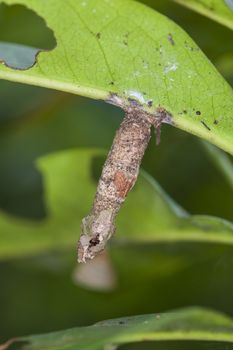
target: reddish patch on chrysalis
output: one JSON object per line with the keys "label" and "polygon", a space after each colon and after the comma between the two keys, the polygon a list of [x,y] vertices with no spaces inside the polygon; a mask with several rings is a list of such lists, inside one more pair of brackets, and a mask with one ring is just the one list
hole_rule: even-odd
{"label": "reddish patch on chrysalis", "polygon": [[128,180],[124,173],[120,171],[118,171],[115,173],[114,180],[114,184],[118,193],[119,197],[124,198],[126,197],[128,193],[131,189],[136,179],[134,178],[130,180]]}

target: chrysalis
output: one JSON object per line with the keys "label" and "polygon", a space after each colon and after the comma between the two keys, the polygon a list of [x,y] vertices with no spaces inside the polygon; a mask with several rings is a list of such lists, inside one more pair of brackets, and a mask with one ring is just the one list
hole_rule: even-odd
{"label": "chrysalis", "polygon": [[157,140],[158,142],[160,126],[162,122],[170,122],[170,115],[161,108],[157,109],[156,115],[152,115],[134,107],[127,110],[124,118],[117,132],[103,169],[98,185],[92,209],[89,215],[82,220],[81,235],[78,246],[78,261],[83,262],[94,257],[105,248],[106,243],[115,231],[115,218],[128,193],[135,184],[139,171],[141,161],[150,139],[152,125],[157,129]]}

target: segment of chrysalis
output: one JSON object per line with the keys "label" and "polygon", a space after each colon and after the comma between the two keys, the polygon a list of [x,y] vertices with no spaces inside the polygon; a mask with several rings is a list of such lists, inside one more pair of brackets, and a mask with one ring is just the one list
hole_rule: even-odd
{"label": "segment of chrysalis", "polygon": [[113,235],[115,231],[115,218],[128,193],[135,184],[139,171],[141,161],[150,139],[151,129],[152,124],[158,130],[161,123],[169,116],[162,109],[158,109],[157,116],[152,116],[140,109],[130,108],[127,112],[115,136],[112,146],[105,163],[102,172],[98,185],[92,209],[89,215],[82,220],[81,235],[78,246],[78,262],[84,262],[89,259],[93,259],[97,254],[104,250],[107,242]]}

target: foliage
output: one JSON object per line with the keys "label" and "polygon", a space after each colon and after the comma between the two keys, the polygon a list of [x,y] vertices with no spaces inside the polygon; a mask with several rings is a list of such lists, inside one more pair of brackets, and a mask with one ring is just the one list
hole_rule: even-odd
{"label": "foliage", "polygon": [[56,350],[63,349],[74,350],[78,348],[98,350],[105,349],[113,349],[123,343],[157,340],[186,340],[184,339],[194,340],[198,339],[216,341],[214,340],[227,342],[233,340],[233,321],[219,314],[199,309],[187,309],[161,315],[159,314],[131,317],[105,321],[88,327],[52,333],[48,335],[27,337],[15,340],[18,349],[33,349],[38,350],[43,348]]}
{"label": "foliage", "polygon": [[[188,35],[175,24],[156,12],[134,1],[116,0],[112,4],[108,1],[97,0],[77,2],[73,1],[59,2],[51,0],[47,6],[36,0],[21,0],[16,3],[24,4],[46,20],[47,25],[53,30],[57,43],[56,48],[50,52],[41,52],[37,58],[37,62],[31,69],[25,70],[26,62],[22,63],[21,69],[16,71],[2,65],[0,72],[0,78],[42,86],[70,92],[98,99],[110,100],[118,105],[127,104],[129,99],[136,99],[145,109],[152,104],[151,113],[160,105],[172,114],[174,125],[209,140],[232,154],[232,122],[231,111],[233,107],[233,99],[232,90],[222,78]],[[14,4],[15,0],[7,0],[6,4]],[[60,16],[53,16],[55,7]],[[15,49],[18,55],[18,45]],[[27,50],[24,57],[28,57]],[[136,16],[137,22],[133,21]]]}
{"label": "foliage", "polygon": [[[90,208],[101,166],[115,130],[123,114],[113,107],[72,96],[66,92],[111,102],[121,107],[136,102],[153,114],[159,105],[170,111],[175,126],[205,139],[232,154],[232,89],[189,36],[180,27],[158,12],[132,0],[49,1],[46,5],[38,0],[4,0],[5,11],[9,11],[14,4],[26,5],[28,13],[22,16],[37,15],[42,31],[37,31],[37,43],[31,44],[32,33],[25,31],[23,42],[12,43],[0,36],[0,59],[5,63],[0,66],[0,78],[7,80],[64,91],[57,92],[1,81],[0,180],[0,241],[1,307],[3,316],[0,321],[2,342],[8,337],[29,333],[43,333],[80,324],[79,328],[36,336],[22,337],[15,341],[18,349],[62,349],[112,349],[132,342],[189,340],[214,342],[221,347],[225,342],[232,343],[233,322],[231,318],[207,309],[185,307],[191,305],[202,305],[233,315],[231,303],[233,285],[229,279],[232,269],[232,182],[233,174],[231,157],[207,142],[167,126],[163,127],[161,145],[156,149],[151,142],[138,182],[119,215],[116,236],[109,248],[109,258],[103,263],[112,265],[112,273],[116,275],[116,286],[112,286],[109,294],[103,291],[85,290],[80,284],[81,267],[71,273],[75,265],[74,249],[79,233],[80,221]],[[230,38],[229,30],[210,23],[210,35],[215,31],[217,43],[211,48],[208,32],[206,42],[201,27],[194,29],[194,36],[200,39],[199,45],[219,68],[226,79],[232,83],[231,52],[233,48],[230,39],[223,42],[218,36],[221,30]],[[223,2],[215,2],[214,11],[210,9],[208,1],[176,1],[214,19],[232,29],[232,9]],[[194,26],[186,15],[189,11],[167,1],[157,1],[156,9],[184,22],[186,30]],[[89,327],[83,327],[100,319],[148,313],[148,315],[106,321]],[[46,34],[50,44],[44,44],[45,22],[48,26]],[[191,12],[194,21],[207,22]],[[11,348],[11,343],[5,343],[0,349]],[[16,15],[25,9],[21,7],[14,10]],[[56,40],[56,47],[52,49],[53,34]],[[10,32],[6,21],[2,29]],[[180,307],[184,308],[176,311],[163,312]],[[162,311],[156,318],[154,311]],[[100,266],[96,262],[95,273]],[[91,265],[87,271],[93,273]],[[41,295],[37,303],[38,290]]]}

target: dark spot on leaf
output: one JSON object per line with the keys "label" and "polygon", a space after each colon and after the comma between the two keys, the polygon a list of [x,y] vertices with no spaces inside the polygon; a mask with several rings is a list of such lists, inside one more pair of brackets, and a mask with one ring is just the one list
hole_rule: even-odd
{"label": "dark spot on leaf", "polygon": [[126,46],[128,46],[128,42],[125,40],[123,40],[123,44]]}
{"label": "dark spot on leaf", "polygon": [[187,110],[183,110],[183,113],[186,114],[187,114]]}
{"label": "dark spot on leaf", "polygon": [[215,126],[216,125],[218,124],[218,120],[216,118],[214,121]]}
{"label": "dark spot on leaf", "polygon": [[196,111],[196,115],[201,115],[201,112],[200,111]]}
{"label": "dark spot on leaf", "polygon": [[112,81],[108,84],[110,85],[114,85],[114,82]]}
{"label": "dark spot on leaf", "polygon": [[99,31],[96,35],[96,36],[99,40],[101,37],[101,33]]}
{"label": "dark spot on leaf", "polygon": [[147,103],[148,107],[152,107],[153,105],[153,100],[149,100]]}
{"label": "dark spot on leaf", "polygon": [[[0,33],[0,62],[8,67],[13,69],[24,70],[31,68],[36,63],[38,54],[42,51],[52,50],[56,45],[55,37],[52,30],[48,28],[43,18],[39,16],[33,11],[21,5],[12,5],[0,4],[1,22],[1,28],[5,28]],[[13,31],[10,29],[15,27],[16,17],[17,15],[17,24],[20,28],[20,31],[15,30]],[[42,34],[38,37],[38,32]]]}
{"label": "dark spot on leaf", "polygon": [[201,121],[201,122],[207,130],[211,131],[211,130],[207,124],[202,120]]}
{"label": "dark spot on leaf", "polygon": [[173,37],[171,33],[169,33],[168,36],[168,40],[171,44],[172,45],[174,46],[175,44]]}
{"label": "dark spot on leaf", "polygon": [[119,321],[120,326],[121,325],[125,324],[125,322],[123,321]]}

